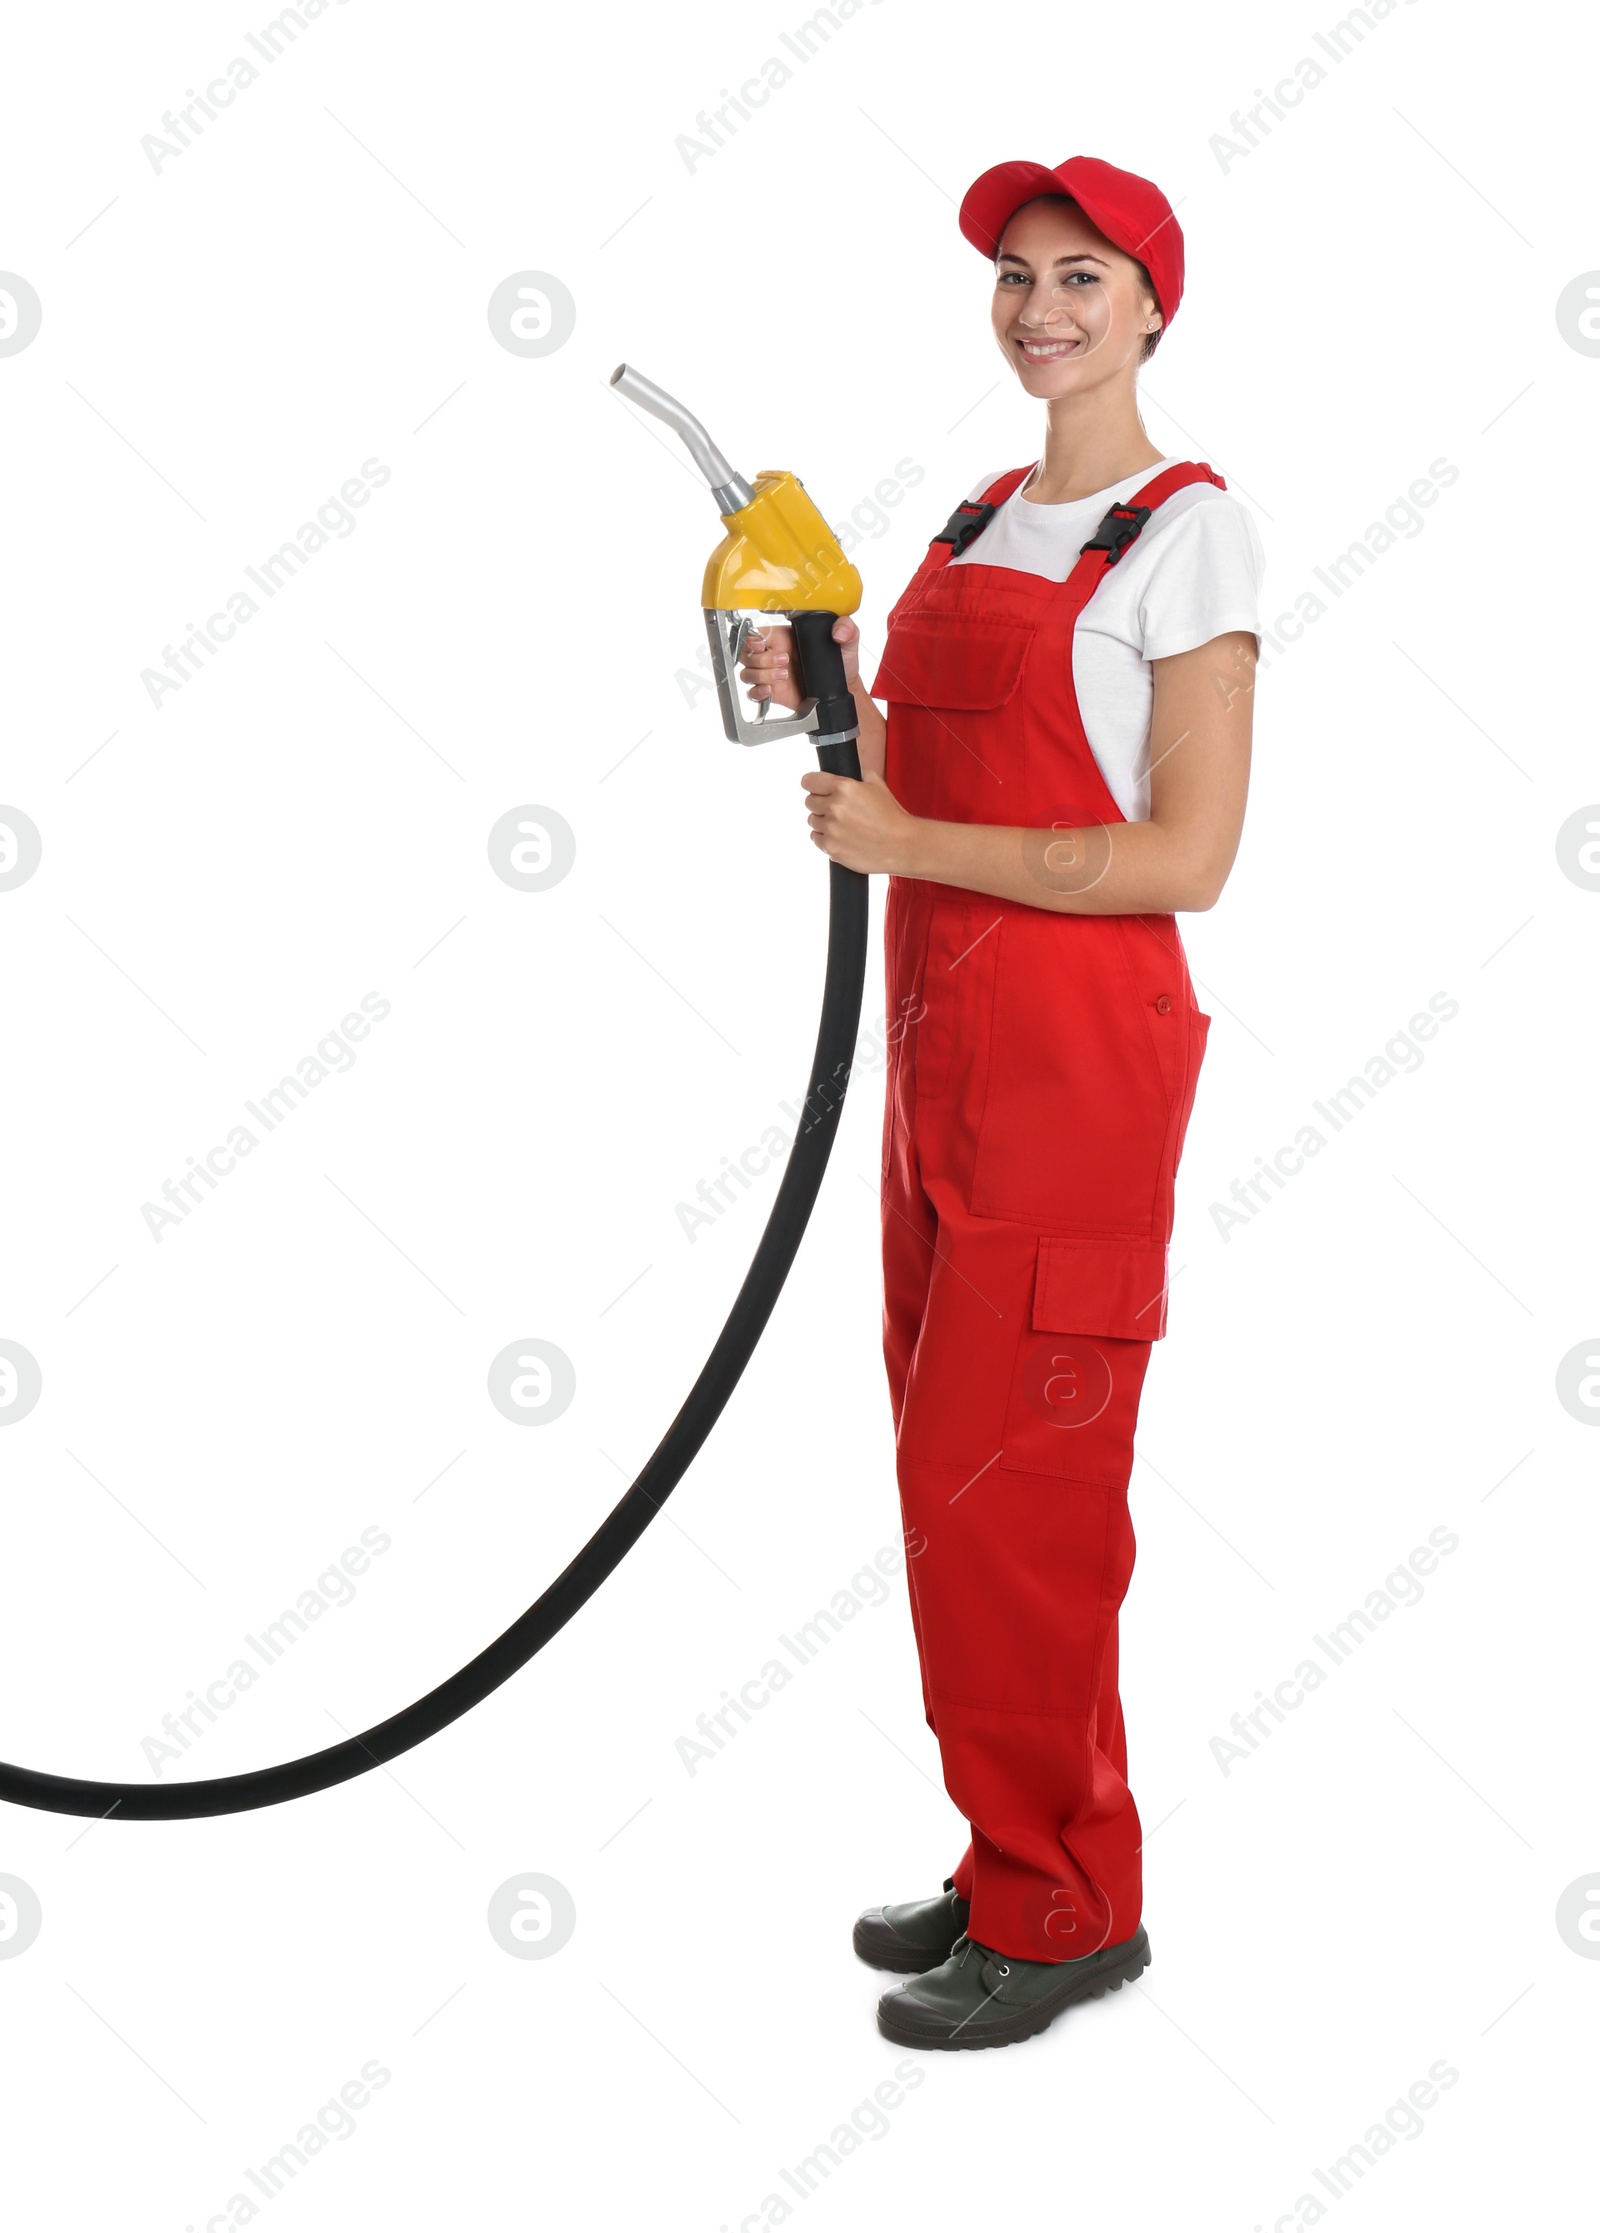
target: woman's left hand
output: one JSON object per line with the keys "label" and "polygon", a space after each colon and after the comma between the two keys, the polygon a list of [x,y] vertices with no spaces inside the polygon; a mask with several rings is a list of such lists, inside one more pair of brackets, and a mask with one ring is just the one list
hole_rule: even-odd
{"label": "woman's left hand", "polygon": [[873,773],[859,780],[818,770],[800,778],[808,797],[808,811],[813,842],[833,860],[856,872],[910,874],[911,844],[920,823],[898,804],[881,776]]}

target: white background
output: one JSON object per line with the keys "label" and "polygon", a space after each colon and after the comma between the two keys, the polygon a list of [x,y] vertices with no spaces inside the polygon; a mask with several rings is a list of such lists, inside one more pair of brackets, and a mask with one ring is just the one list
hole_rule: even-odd
{"label": "white background", "polygon": [[[697,674],[699,572],[719,526],[683,460],[603,384],[624,355],[695,408],[743,471],[790,465],[840,523],[907,457],[926,477],[861,545],[869,646],[931,533],[980,472],[1035,456],[1040,427],[993,354],[985,266],[955,230],[960,193],[991,162],[1089,151],[1158,178],[1181,210],[1190,290],[1142,390],[1154,441],[1215,464],[1257,511],[1275,616],[1439,457],[1460,479],[1261,676],[1250,820],[1227,893],[1184,931],[1213,1032],[1180,1182],[1171,1320],[1145,1392],[1123,1686],[1147,1848],[1148,1977],[1006,2053],[907,2058],[880,2039],[848,1930],[861,1905],[933,1891],[964,1842],[922,1717],[902,1576],[693,1778],[675,1743],[899,1534],[879,1339],[877,947],[859,1069],[819,1211],[762,1350],[669,1512],[581,1619],[488,1705],[384,1774],[243,1819],[119,1827],[0,1809],[0,1871],[33,1887],[44,1928],[0,1973],[8,2200],[29,2225],[215,2228],[242,2192],[277,2224],[753,2226],[922,2222],[1296,2227],[1328,2167],[1442,2058],[1459,2078],[1346,2198],[1352,2224],[1554,2222],[1576,2163],[1600,1970],[1557,1935],[1557,1897],[1600,1865],[1589,1698],[1597,1436],[1556,1401],[1557,1364],[1600,1331],[1592,1168],[1595,895],[1560,872],[1556,830],[1599,795],[1590,695],[1595,362],[1557,332],[1556,297],[1600,260],[1588,163],[1593,56],[1543,12],[1402,4],[1337,65],[1313,42],[1335,10],[864,6],[802,67],[780,42],[804,10],[569,11],[348,0],[157,173],[139,143],[261,27],[245,8],[31,10],[7,35],[0,262],[38,289],[42,332],[1,366],[6,803],[42,830],[40,871],[0,900],[7,1073],[0,1333],[38,1358],[42,1399],[1,1437],[3,1755],[70,1774],[142,1779],[142,1742],[371,1526],[392,1547],[168,1776],[228,1773],[320,1747],[399,1708],[503,1629],[586,1537],[663,1431],[739,1285],[774,1179],[689,1242],[675,1212],[802,1087],[819,989],[827,880],[800,813],[805,747],[731,748]],[[371,456],[392,475],[339,538],[158,711],[139,677]],[[393,1011],[328,1082],[158,1245],[140,1211],[371,991]],[[1438,992],[1460,1013],[1305,1170],[1224,1241],[1210,1212]],[[1211,1745],[1438,1527],[1460,1546],[1298,1711],[1225,1776]],[[531,1432],[489,1405],[489,1359],[535,1335],[573,1358],[576,1402]],[[558,1956],[512,1960],[485,1924],[494,1889],[531,1870],[570,1889],[578,1927]],[[531,267],[571,288],[576,332],[538,360],[499,348],[484,313],[497,282]],[[528,803],[572,824],[577,867],[538,896],[490,873],[488,829]],[[245,2182],[370,2060],[391,2080],[271,2204]],[[908,2060],[918,2083],[806,2201],[781,2181]],[[692,170],[676,138],[773,54],[794,76]],[[1328,77],[1244,156],[1210,143],[1308,54]]]}

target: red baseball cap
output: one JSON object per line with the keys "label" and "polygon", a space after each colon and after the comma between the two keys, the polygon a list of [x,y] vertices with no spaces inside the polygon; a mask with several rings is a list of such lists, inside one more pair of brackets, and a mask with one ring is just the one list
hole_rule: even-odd
{"label": "red baseball cap", "polygon": [[1029,161],[1007,161],[986,171],[969,188],[959,208],[961,233],[991,261],[995,258],[1007,222],[1023,204],[1046,194],[1070,197],[1109,241],[1146,267],[1165,323],[1171,322],[1183,293],[1184,239],[1168,198],[1152,182],[1096,158],[1076,155],[1053,168]]}

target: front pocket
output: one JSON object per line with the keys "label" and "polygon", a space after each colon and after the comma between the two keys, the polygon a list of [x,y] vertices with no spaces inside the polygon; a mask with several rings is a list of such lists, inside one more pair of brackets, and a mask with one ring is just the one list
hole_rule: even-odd
{"label": "front pocket", "polygon": [[1018,1346],[999,1462],[1005,1470],[1057,1476],[1093,1486],[1125,1487],[1131,1471],[1138,1406],[1152,1341],[1165,1333],[1166,1249],[1107,1247],[1046,1235],[1039,1242],[1030,1325]]}
{"label": "front pocket", "polygon": [[974,1214],[1146,1244],[1165,1238],[1162,1207],[1170,1188],[1169,1152],[1174,1101],[1158,1059],[1117,919],[1018,908],[1008,915],[1000,935],[986,1095],[974,1162],[970,1206]]}
{"label": "front pocket", "polygon": [[1181,1155],[1195,1098],[1199,1075],[1207,1046],[1211,1016],[1195,1008],[1188,1012],[1190,1039],[1190,1060],[1180,1102],[1173,1155],[1174,1172]]}

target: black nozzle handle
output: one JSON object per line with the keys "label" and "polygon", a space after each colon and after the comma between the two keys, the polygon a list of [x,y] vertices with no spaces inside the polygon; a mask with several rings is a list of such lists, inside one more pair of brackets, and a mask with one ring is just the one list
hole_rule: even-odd
{"label": "black nozzle handle", "polygon": [[[816,739],[820,763],[831,772],[860,776],[856,744],[860,730],[854,702],[846,676],[841,648],[832,637],[838,614],[798,609],[789,614],[799,670],[797,678],[802,694],[816,700]],[[834,755],[834,748],[847,748],[850,766]]]}

